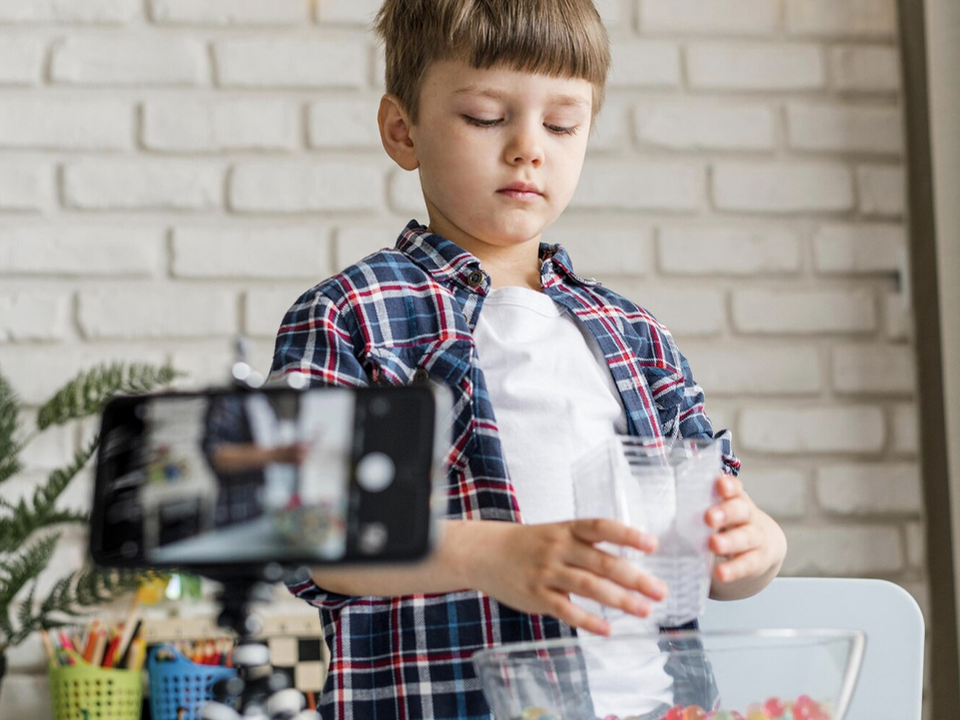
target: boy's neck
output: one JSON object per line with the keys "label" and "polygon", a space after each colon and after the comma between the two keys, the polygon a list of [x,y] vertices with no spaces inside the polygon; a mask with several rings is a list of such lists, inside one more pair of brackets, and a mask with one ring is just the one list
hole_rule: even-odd
{"label": "boy's neck", "polygon": [[522,287],[538,291],[542,291],[539,255],[540,235],[518,244],[503,246],[495,245],[468,237],[460,233],[453,232],[445,233],[431,222],[427,229],[431,232],[435,232],[454,242],[479,259],[482,269],[491,277],[491,285],[493,289],[510,286]]}

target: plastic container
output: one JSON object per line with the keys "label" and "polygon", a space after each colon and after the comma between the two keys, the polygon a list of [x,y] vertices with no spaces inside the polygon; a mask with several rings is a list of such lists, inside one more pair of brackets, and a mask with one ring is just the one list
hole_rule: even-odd
{"label": "plastic container", "polygon": [[65,652],[76,664],[61,666],[52,663],[49,667],[49,683],[54,720],[140,720],[142,709],[142,672],[138,670],[108,669],[86,663],[77,652]]}
{"label": "plastic container", "polygon": [[[589,451],[575,462],[572,468],[576,517],[581,518],[605,517],[614,518],[658,537],[658,549],[650,554],[619,546],[603,548],[627,559],[642,569],[666,582],[669,592],[665,600],[654,604],[650,619],[666,627],[679,626],[698,617],[704,610],[709,590],[714,559],[707,543],[713,531],[705,522],[705,513],[716,500],[715,482],[722,469],[720,445],[716,441],[680,439],[674,440],[619,437]],[[598,605],[589,609],[609,619],[621,617],[622,611]]]}
{"label": "plastic container", "polygon": [[[219,680],[237,676],[237,669],[194,663],[172,646],[160,645],[151,649],[147,664],[150,691],[149,700],[152,720],[200,720],[200,713],[204,705],[213,700],[212,686]],[[172,654],[172,659],[167,660],[157,659],[160,652]]]}
{"label": "plastic container", "polygon": [[752,720],[842,720],[851,699],[862,660],[865,638],[860,630],[770,630],[706,633],[693,631],[605,637],[591,636],[507,645],[475,653],[473,661],[486,698],[497,720],[705,720],[731,720],[745,718]]}

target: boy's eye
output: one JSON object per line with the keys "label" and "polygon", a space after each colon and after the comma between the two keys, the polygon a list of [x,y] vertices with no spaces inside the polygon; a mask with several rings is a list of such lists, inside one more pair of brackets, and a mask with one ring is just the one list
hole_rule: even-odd
{"label": "boy's eye", "polygon": [[480,119],[467,115],[463,115],[464,119],[470,124],[480,127],[493,127],[503,122],[503,118],[493,119]]}
{"label": "boy's eye", "polygon": [[561,126],[550,124],[543,125],[551,132],[560,135],[575,135],[580,126]]}

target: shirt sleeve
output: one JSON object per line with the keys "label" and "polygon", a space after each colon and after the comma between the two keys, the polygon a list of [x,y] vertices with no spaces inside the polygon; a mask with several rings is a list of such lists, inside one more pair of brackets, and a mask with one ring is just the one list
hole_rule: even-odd
{"label": "shirt sleeve", "polygon": [[[370,384],[358,356],[359,334],[348,307],[341,307],[324,293],[314,290],[301,297],[286,314],[278,332],[270,378],[275,380],[296,371],[306,376],[313,387],[361,387]],[[306,574],[285,583],[292,594],[318,608],[331,611],[338,610],[351,602],[353,597],[323,590]]]}
{"label": "shirt sleeve", "polygon": [[731,432],[727,429],[714,431],[712,424],[704,412],[704,394],[701,387],[695,382],[688,360],[676,349],[682,369],[684,386],[678,418],[679,426],[679,436],[687,438],[702,438],[713,439],[720,443],[723,467],[724,472],[733,476],[739,475],[741,464],[732,447]]}

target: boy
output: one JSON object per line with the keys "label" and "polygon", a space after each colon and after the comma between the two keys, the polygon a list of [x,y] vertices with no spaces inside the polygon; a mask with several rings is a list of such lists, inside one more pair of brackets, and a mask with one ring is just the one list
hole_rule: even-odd
{"label": "boy", "polygon": [[[646,312],[591,280],[578,277],[564,249],[541,243],[541,236],[569,203],[579,178],[592,122],[602,102],[609,61],[608,37],[591,0],[386,0],[377,18],[377,32],[386,44],[387,90],[377,117],[385,150],[400,167],[420,174],[430,226],[410,222],[393,249],[377,252],[304,294],[289,311],[279,331],[272,373],[302,372],[318,384],[355,386],[435,381],[454,391],[454,425],[448,477],[448,509],[438,548],[424,564],[397,569],[323,570],[291,589],[320,609],[332,658],[321,708],[324,718],[490,718],[469,658],[478,649],[496,644],[568,636],[577,628],[606,635],[610,624],[570,599],[570,593],[622,610],[641,624],[653,601],[665,597],[664,584],[594,546],[604,541],[653,552],[656,540],[610,519],[573,520],[571,466],[576,450],[617,434],[659,437],[715,437],[702,408],[702,394],[668,332]],[[712,549],[720,556],[711,590],[714,597],[741,598],[760,590],[777,574],[787,547],[782,530],[743,493],[726,432],[715,435],[724,447],[725,475],[716,482],[721,501],[708,512]]]}

